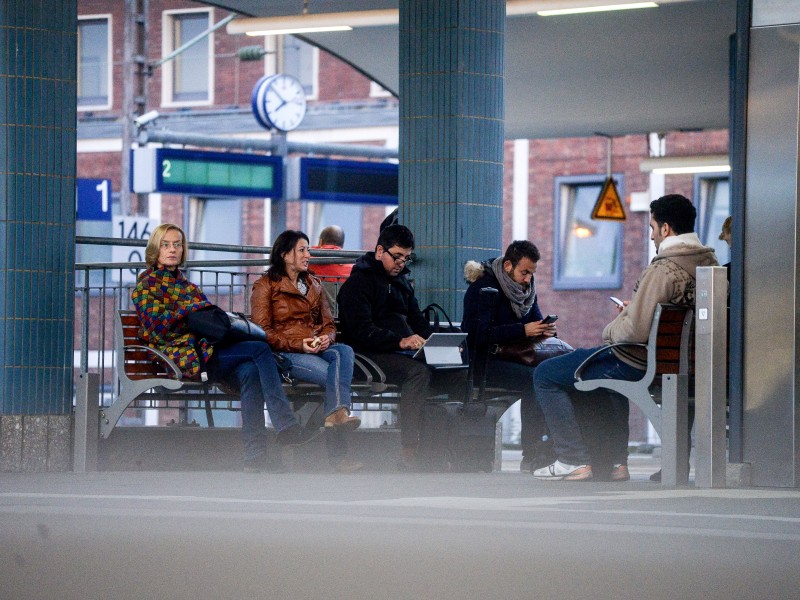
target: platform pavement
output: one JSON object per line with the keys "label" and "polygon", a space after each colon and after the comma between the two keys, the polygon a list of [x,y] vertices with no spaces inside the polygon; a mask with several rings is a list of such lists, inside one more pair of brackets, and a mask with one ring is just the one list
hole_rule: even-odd
{"label": "platform pavement", "polygon": [[250,474],[229,471],[105,472],[78,474],[0,473],[0,597],[11,600],[108,598],[113,599],[382,599],[665,599],[700,598],[708,599],[797,598],[800,587],[800,489],[666,489],[637,475],[626,483],[541,482],[510,467],[507,471],[489,474],[409,474],[370,472],[341,475],[324,473]]}

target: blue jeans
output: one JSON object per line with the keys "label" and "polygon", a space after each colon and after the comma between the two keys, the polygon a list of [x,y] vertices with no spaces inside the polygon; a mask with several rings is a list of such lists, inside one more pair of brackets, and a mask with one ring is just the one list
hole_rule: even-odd
{"label": "blue jeans", "polygon": [[266,452],[266,430],[264,414],[264,406],[265,402],[271,420],[276,430],[280,431],[298,422],[284,393],[276,364],[270,347],[267,343],[250,341],[235,344],[223,348],[215,349],[214,378],[218,380],[227,380],[237,383],[240,391],[242,418],[242,435],[245,451],[245,460],[255,459]]}
{"label": "blue jeans", "polygon": [[291,374],[299,380],[320,385],[325,389],[324,413],[326,417],[341,407],[350,407],[351,385],[354,367],[354,353],[351,347],[343,344],[333,344],[326,350],[317,354],[299,353],[279,353],[291,363]]}
{"label": "blue jeans", "polygon": [[[585,359],[601,347],[588,349],[578,349],[568,354],[546,360],[537,367],[534,374],[534,388],[536,397],[543,412],[553,441],[553,448],[560,461],[572,465],[590,464],[591,460],[576,417],[573,401],[608,402],[610,426],[608,437],[613,463],[627,464],[628,422],[629,406],[627,398],[609,390],[600,389],[589,392],[580,392],[574,388],[576,369]],[[619,379],[633,381],[643,378],[644,371],[635,368],[620,360],[609,349],[596,357],[584,371],[582,379]]]}

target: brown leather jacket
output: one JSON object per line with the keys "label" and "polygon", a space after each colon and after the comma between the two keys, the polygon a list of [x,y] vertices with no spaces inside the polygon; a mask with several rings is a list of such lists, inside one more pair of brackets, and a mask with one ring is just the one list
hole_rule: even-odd
{"label": "brown leather jacket", "polygon": [[302,339],[328,334],[332,344],[335,340],[336,330],[328,300],[319,279],[307,273],[304,279],[309,288],[307,295],[303,296],[286,275],[276,282],[271,279],[265,274],[254,283],[251,296],[251,319],[265,329],[268,342],[274,351],[303,353]]}

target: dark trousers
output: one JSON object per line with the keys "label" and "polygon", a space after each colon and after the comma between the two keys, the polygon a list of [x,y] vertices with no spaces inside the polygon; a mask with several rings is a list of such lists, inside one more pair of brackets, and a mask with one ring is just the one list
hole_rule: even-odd
{"label": "dark trousers", "polygon": [[447,394],[453,399],[462,400],[466,387],[466,370],[432,370],[426,364],[407,355],[396,353],[379,353],[361,352],[368,358],[374,361],[386,374],[387,382],[399,386],[401,397],[398,407],[401,432],[401,445],[405,448],[416,448],[419,442],[423,403],[432,395]]}

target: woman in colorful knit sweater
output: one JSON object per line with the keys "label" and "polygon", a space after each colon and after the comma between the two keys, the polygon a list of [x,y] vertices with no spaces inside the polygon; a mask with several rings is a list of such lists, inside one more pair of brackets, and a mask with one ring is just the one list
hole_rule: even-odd
{"label": "woman in colorful knit sweater", "polygon": [[146,250],[145,258],[149,268],[140,274],[132,297],[141,325],[139,336],[144,343],[163,352],[172,359],[186,378],[198,379],[202,360],[215,380],[225,380],[237,385],[241,393],[242,431],[245,452],[244,465],[246,471],[281,469],[280,462],[267,463],[264,406],[265,401],[272,422],[278,432],[277,441],[283,445],[296,445],[308,441],[313,434],[300,427],[283,392],[277,368],[269,345],[262,342],[242,342],[217,349],[213,348],[204,338],[198,339],[188,330],[187,317],[190,313],[211,305],[202,290],[186,278],[179,268],[185,264],[188,251],[187,240],[182,230],[176,225],[162,223],[151,235]]}

